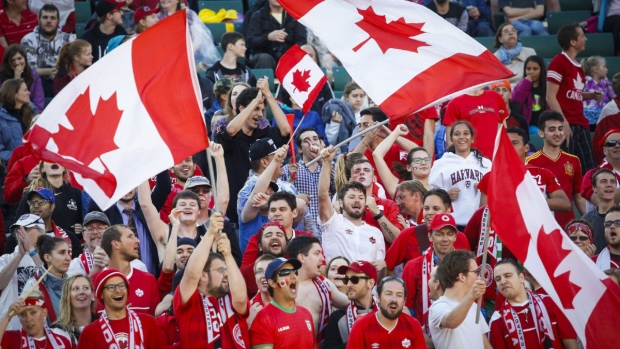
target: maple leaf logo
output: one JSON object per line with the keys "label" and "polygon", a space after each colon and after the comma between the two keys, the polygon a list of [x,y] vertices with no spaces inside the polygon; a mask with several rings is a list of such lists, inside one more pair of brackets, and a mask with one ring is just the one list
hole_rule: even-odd
{"label": "maple leaf logo", "polygon": [[585,85],[579,73],[578,73],[576,78],[574,80],[573,78],[574,87],[577,91],[578,90],[582,91]]}
{"label": "maple leaf logo", "polygon": [[358,13],[363,16],[362,20],[355,24],[370,35],[368,38],[352,49],[356,52],[371,39],[375,41],[384,54],[389,49],[398,49],[417,53],[419,47],[430,46],[426,43],[415,39],[411,39],[411,37],[423,34],[422,28],[425,23],[406,23],[403,17],[388,24],[385,16],[379,16],[375,13],[371,5],[365,10],[358,9]]}
{"label": "maple leaf logo", "polygon": [[309,85],[308,81],[310,77],[310,70],[304,70],[303,72],[298,69],[293,73],[293,79],[292,83],[296,90],[300,92],[307,92],[310,87],[310,83]]}
{"label": "maple leaf logo", "polygon": [[[574,309],[573,302],[575,297],[582,288],[569,280],[570,274],[569,270],[557,276],[554,276],[557,269],[560,264],[573,250],[566,250],[562,248],[563,234],[558,228],[548,233],[544,232],[544,227],[541,227],[538,237],[537,244],[537,249],[543,265],[555,288],[561,301],[562,305],[564,309]],[[546,253],[539,253],[544,250]]]}

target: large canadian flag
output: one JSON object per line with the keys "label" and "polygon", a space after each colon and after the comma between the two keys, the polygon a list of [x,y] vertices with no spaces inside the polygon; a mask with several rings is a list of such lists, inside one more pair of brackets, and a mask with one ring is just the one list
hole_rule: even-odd
{"label": "large canadian flag", "polygon": [[491,225],[503,242],[525,266],[569,319],[586,348],[611,348],[617,341],[616,327],[620,318],[620,288],[609,278],[570,240],[562,229],[556,222],[533,178],[529,175],[505,132],[498,132],[498,142],[488,185],[488,204],[492,218]]}
{"label": "large canadian flag", "polygon": [[295,103],[303,108],[304,113],[308,112],[327,80],[326,76],[320,68],[310,56],[297,45],[294,45],[286,51],[279,61],[275,71],[275,75],[280,81],[283,87],[288,92]]}
{"label": "large canadian flag", "polygon": [[180,11],[141,34],[135,39],[121,45],[76,78],[57,95],[25,137],[25,143],[30,146],[36,156],[46,161],[57,163],[73,171],[78,182],[103,210],[143,181],[195,153],[208,147],[209,143],[201,109],[201,101],[185,11]]}
{"label": "large canadian flag", "polygon": [[404,0],[279,0],[280,4],[295,18],[312,30],[341,62],[352,77],[391,119],[397,119],[454,97],[470,90],[488,85],[492,81],[509,78],[514,75],[497,58],[478,42],[425,7]]}

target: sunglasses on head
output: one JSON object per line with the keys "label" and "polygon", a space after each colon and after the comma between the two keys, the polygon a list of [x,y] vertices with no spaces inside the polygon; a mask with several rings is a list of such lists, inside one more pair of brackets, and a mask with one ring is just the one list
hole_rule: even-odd
{"label": "sunglasses on head", "polygon": [[589,237],[587,236],[569,236],[569,238],[573,241],[577,241],[577,240],[581,241],[585,241],[589,240]]}
{"label": "sunglasses on head", "polygon": [[606,141],[604,145],[606,146],[604,147],[613,147],[619,144],[620,144],[620,140],[608,140],[610,141]]}
{"label": "sunglasses on head", "polygon": [[361,279],[366,280],[372,279],[370,277],[366,276],[352,276],[350,277],[346,276],[342,278],[342,281],[344,285],[348,285],[349,280],[352,284],[357,285]]}
{"label": "sunglasses on head", "polygon": [[296,275],[298,275],[298,270],[294,269],[283,269],[279,271],[278,272],[278,276],[282,277],[290,275],[292,273],[294,273]]}
{"label": "sunglasses on head", "polygon": [[620,220],[617,220],[613,221],[605,221],[604,223],[604,227],[609,228],[613,225],[615,225],[615,227],[620,228]]}

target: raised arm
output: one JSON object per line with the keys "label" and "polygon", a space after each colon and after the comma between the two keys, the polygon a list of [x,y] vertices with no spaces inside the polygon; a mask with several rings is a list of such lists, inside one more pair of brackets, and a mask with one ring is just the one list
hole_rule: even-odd
{"label": "raised arm", "polygon": [[330,182],[331,178],[331,169],[333,165],[333,160],[336,154],[336,151],[332,151],[333,147],[329,146],[321,151],[321,156],[323,159],[322,167],[319,179],[318,189],[319,201],[319,217],[321,222],[326,222],[334,215],[334,210],[329,193]]}
{"label": "raised arm", "polygon": [[170,222],[172,227],[171,231],[170,236],[166,245],[162,265],[162,272],[171,273],[174,271],[175,260],[177,245],[177,238],[180,224],[178,216],[182,211],[176,208],[173,208],[169,216]]}
{"label": "raised arm", "polygon": [[485,281],[481,280],[476,280],[472,289],[458,305],[451,311],[442,318],[440,326],[442,328],[456,329],[465,319],[472,305],[477,299],[483,295],[486,289],[486,285]]}
{"label": "raised arm", "polygon": [[400,138],[408,133],[407,127],[404,125],[400,125],[392,131],[389,136],[384,139],[375,149],[373,153],[373,157],[377,171],[386,190],[391,197],[394,198],[396,188],[399,183],[399,179],[393,174],[385,160],[386,155],[398,138]]}
{"label": "raised arm", "polygon": [[[217,243],[218,251],[224,255],[230,289],[232,304],[236,312],[242,315],[246,315],[249,311],[248,307],[247,288],[242,274],[232,254],[231,244],[226,234],[218,234],[217,239]],[[220,215],[219,218],[222,226],[223,228],[223,219]]]}
{"label": "raised arm", "polygon": [[338,289],[332,281],[328,279],[324,280],[329,283],[330,288],[332,297],[332,302],[335,307],[339,309],[344,307],[350,303],[350,302],[347,296],[338,290]]}
{"label": "raised arm", "polygon": [[165,252],[165,248],[167,243],[168,225],[161,220],[159,214],[151,200],[150,188],[147,180],[138,186],[138,201],[147,223],[148,228],[157,247],[157,251],[159,256],[159,261],[163,260]]}
{"label": "raised arm", "polygon": [[196,290],[205,265],[209,256],[214,240],[219,230],[223,228],[223,219],[221,213],[217,212],[212,215],[207,233],[203,237],[201,241],[188,259],[183,277],[179,285],[182,303],[183,304],[187,303]]}
{"label": "raised arm", "polygon": [[216,175],[217,179],[216,188],[217,189],[216,206],[219,212],[226,212],[230,199],[230,195],[228,179],[224,159],[224,151],[222,145],[212,142],[210,146],[212,156],[214,159],[216,167]]}
{"label": "raised arm", "polygon": [[2,341],[2,339],[7,329],[9,323],[12,317],[18,314],[22,311],[24,304],[24,299],[20,298],[12,304],[10,305],[9,310],[5,316],[0,320],[0,341]]}
{"label": "raised arm", "polygon": [[255,99],[250,102],[249,105],[240,112],[227,124],[226,129],[227,134],[231,137],[233,137],[240,131],[247,120],[251,115],[253,111],[263,99],[262,93],[259,90],[259,92]]}
{"label": "raised arm", "polygon": [[265,76],[257,81],[257,87],[261,92],[265,98],[265,100],[270,108],[273,114],[274,119],[277,124],[280,131],[280,135],[283,137],[286,137],[290,135],[292,130],[291,129],[286,116],[279,106],[276,100],[272,94],[269,88],[269,79]]}
{"label": "raised arm", "polygon": [[429,154],[431,159],[434,159],[434,155],[435,147],[434,143],[435,135],[435,119],[426,119],[424,123],[423,146],[427,150]]}

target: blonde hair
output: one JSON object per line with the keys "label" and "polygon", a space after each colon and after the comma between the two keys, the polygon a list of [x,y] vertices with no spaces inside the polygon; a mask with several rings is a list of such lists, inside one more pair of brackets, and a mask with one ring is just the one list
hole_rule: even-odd
{"label": "blonde hair", "polygon": [[[70,277],[66,280],[63,286],[59,307],[59,315],[56,322],[54,324],[63,330],[71,334],[79,330],[79,328],[75,326],[75,320],[73,316],[71,301],[71,289],[75,280],[78,278],[86,278],[94,295],[94,289],[92,281],[87,275],[78,274]],[[96,305],[94,299],[91,304],[91,312],[96,311]]]}
{"label": "blonde hair", "polygon": [[[49,181],[46,174],[43,171],[45,161],[40,161],[38,165],[38,169],[40,174],[39,178],[34,180],[25,188],[24,193],[40,187],[47,188],[54,192],[55,192],[55,188]],[[70,177],[66,168],[65,167],[63,175],[63,181],[70,182]]]}
{"label": "blonde hair", "polygon": [[337,193],[343,185],[349,181],[351,174],[351,169],[356,161],[365,158],[364,154],[358,153],[349,153],[340,155],[337,160],[335,165],[335,169],[334,180],[336,188]]}
{"label": "blonde hair", "polygon": [[580,63],[586,76],[592,76],[593,69],[601,64],[603,64],[606,62],[604,58],[600,56],[597,55],[582,59]]}

